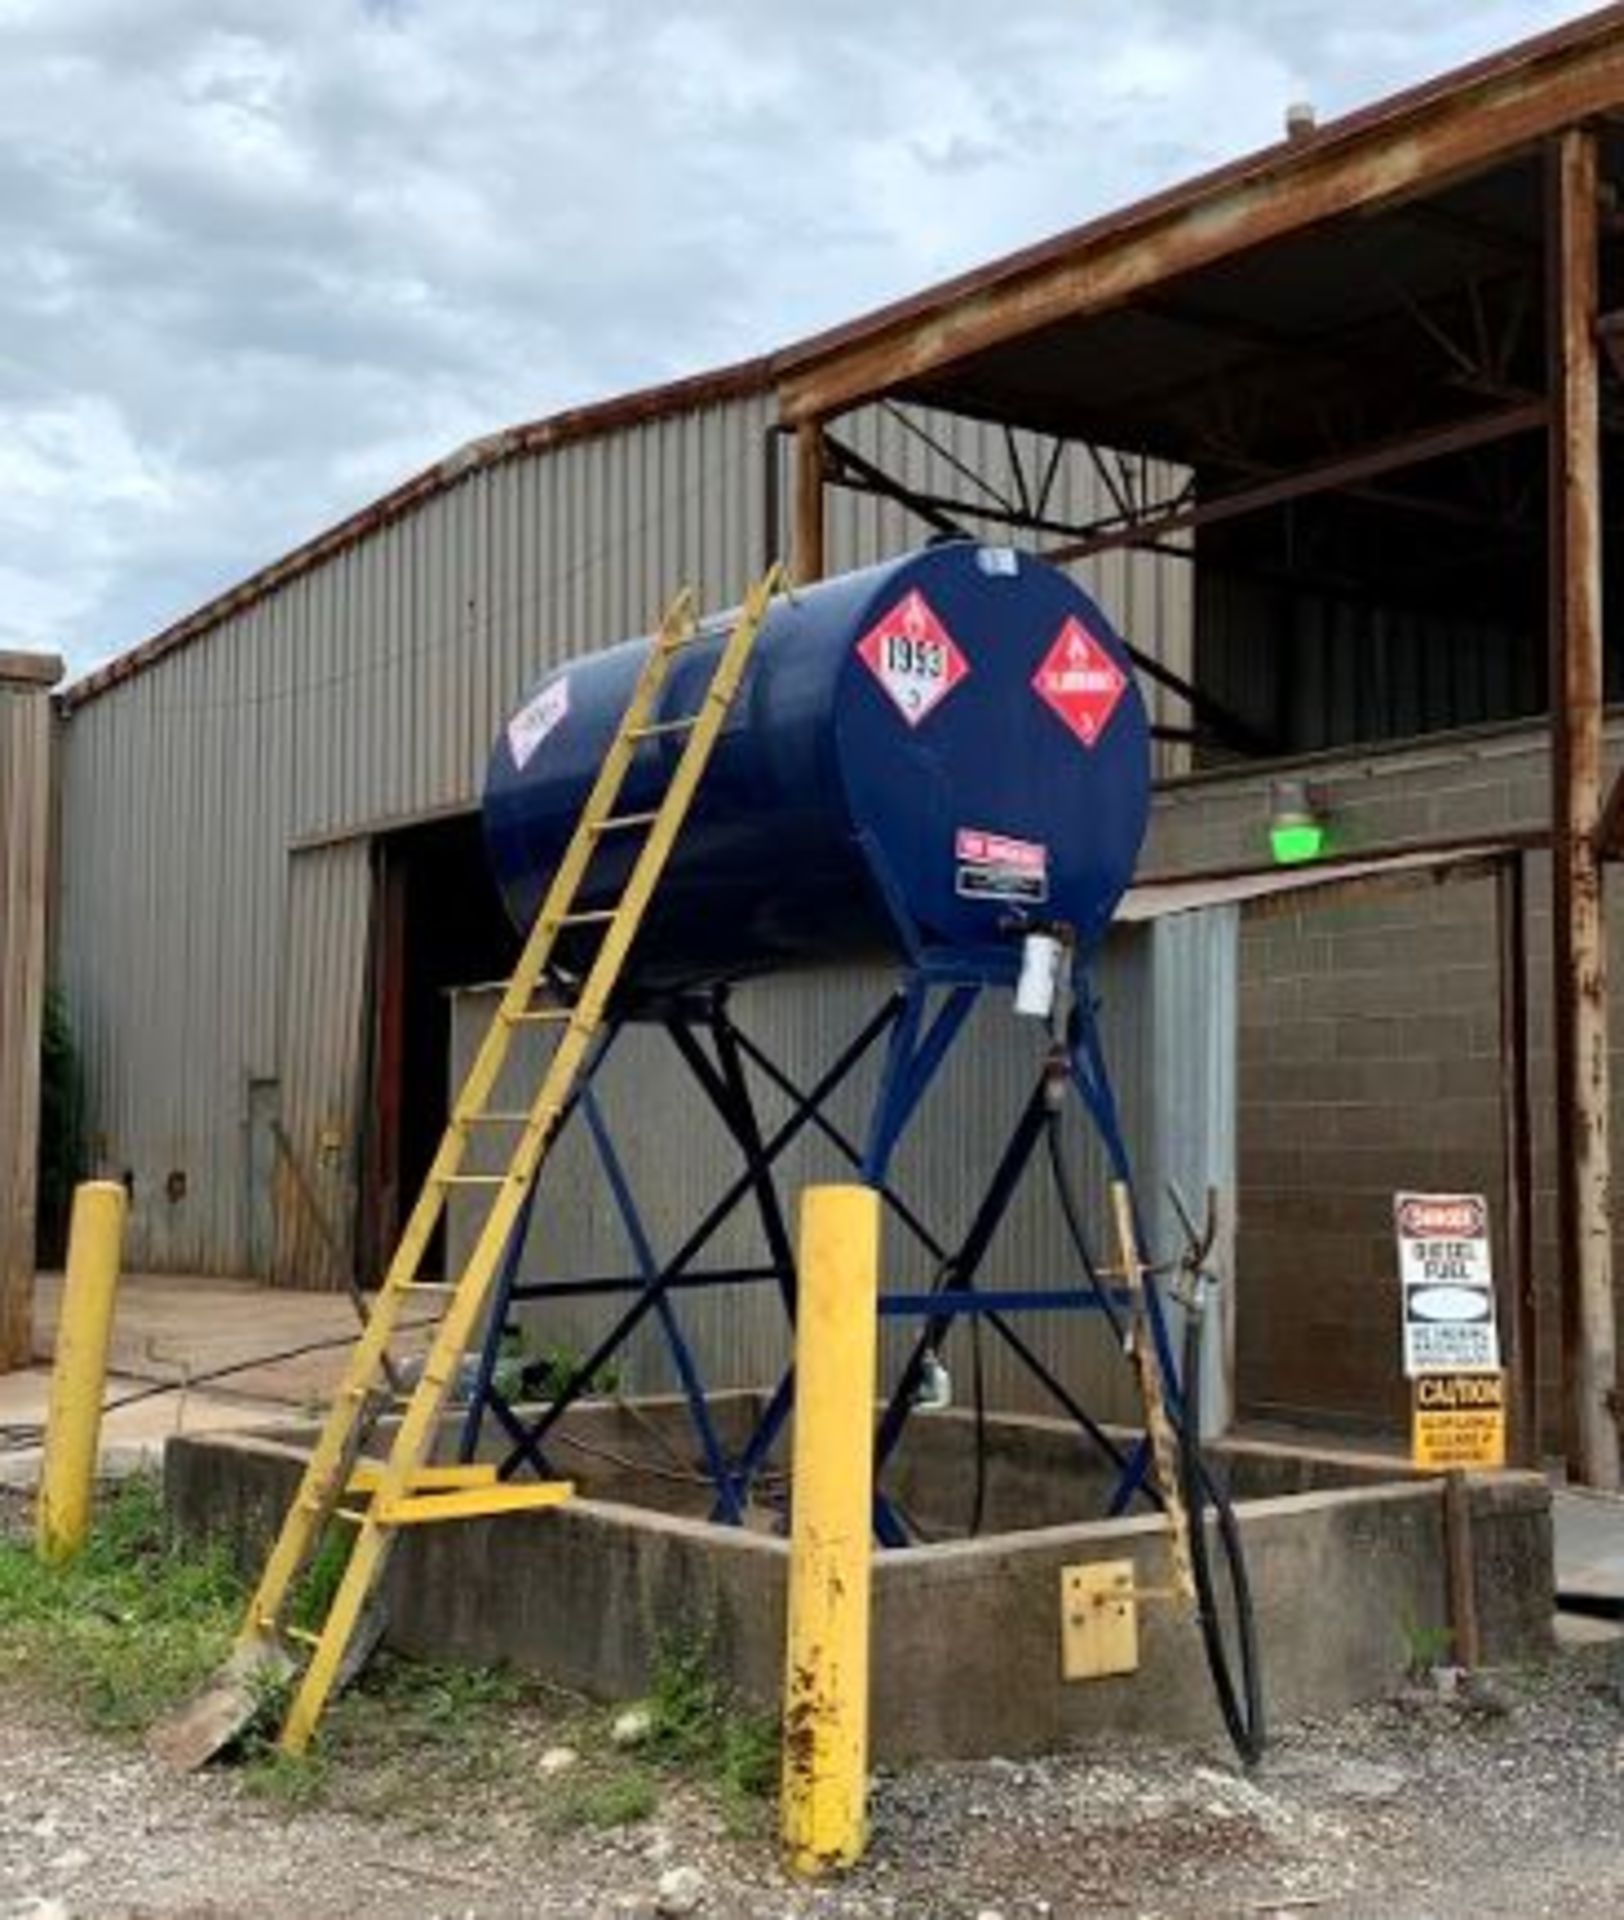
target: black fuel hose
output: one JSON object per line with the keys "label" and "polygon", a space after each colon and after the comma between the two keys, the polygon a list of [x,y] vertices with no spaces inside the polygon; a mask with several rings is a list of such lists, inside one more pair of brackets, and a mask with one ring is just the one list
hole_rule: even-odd
{"label": "black fuel hose", "polygon": [[[1229,1495],[1208,1470],[1200,1446],[1202,1311],[1186,1312],[1183,1348],[1183,1414],[1178,1424],[1181,1489],[1187,1515],[1191,1564],[1197,1595],[1199,1627],[1221,1714],[1238,1755],[1248,1768],[1257,1764],[1266,1748],[1266,1733],[1254,1607],[1237,1518]],[[1207,1516],[1210,1508],[1227,1570],[1234,1615],[1234,1648],[1228,1644],[1219,1607]]]}
{"label": "black fuel hose", "polygon": [[[1188,1519],[1192,1572],[1196,1587],[1199,1628],[1222,1719],[1243,1765],[1255,1766],[1265,1749],[1266,1737],[1255,1616],[1238,1524],[1228,1492],[1211,1476],[1200,1447],[1200,1364],[1204,1314],[1192,1310],[1186,1314],[1182,1371],[1182,1408],[1178,1428],[1181,1491]],[[1063,1160],[1059,1108],[1051,1112],[1045,1132],[1053,1180],[1068,1234],[1088,1284],[1120,1347],[1126,1352],[1126,1325],[1091,1256],[1084,1224]],[[1210,1509],[1227,1568],[1235,1618],[1234,1659],[1224,1633],[1207,1524]]]}

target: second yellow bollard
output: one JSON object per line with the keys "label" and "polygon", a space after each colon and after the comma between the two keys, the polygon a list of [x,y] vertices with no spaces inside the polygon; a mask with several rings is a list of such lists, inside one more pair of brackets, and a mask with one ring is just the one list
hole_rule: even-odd
{"label": "second yellow bollard", "polygon": [[784,1716],[781,1832],[789,1865],[800,1874],[820,1874],[856,1862],[866,1844],[872,1480],[880,1213],[878,1193],[856,1185],[807,1188],[802,1199],[792,1467],[792,1534]]}
{"label": "second yellow bollard", "polygon": [[107,1359],[116,1296],[127,1195],[118,1182],[93,1181],[80,1184],[75,1193],[64,1287],[59,1319],[37,1513],[37,1538],[40,1557],[55,1565],[71,1560],[82,1548],[88,1531],[97,1463]]}

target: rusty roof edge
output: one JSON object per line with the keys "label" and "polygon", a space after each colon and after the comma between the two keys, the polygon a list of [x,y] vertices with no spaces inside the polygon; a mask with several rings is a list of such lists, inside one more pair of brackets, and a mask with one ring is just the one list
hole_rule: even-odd
{"label": "rusty roof edge", "polygon": [[850,348],[866,348],[957,300],[1005,288],[1106,240],[1123,241],[1138,227],[1150,227],[1170,216],[1193,213],[1220,195],[1267,184],[1271,179],[1379,136],[1391,136],[1406,123],[1445,106],[1459,108],[1466,96],[1548,62],[1570,63],[1624,36],[1624,4],[1615,3],[1356,109],[1300,137],[1282,139],[987,263],[970,269],[780,350],[772,359],[774,377],[783,386],[823,363],[838,361]]}
{"label": "rusty roof edge", "polygon": [[468,478],[513,459],[770,390],[770,356],[758,356],[719,369],[638,390],[477,437],[144,641],[138,643],[64,687],[54,699],[65,716],[217,627],[225,621]]}

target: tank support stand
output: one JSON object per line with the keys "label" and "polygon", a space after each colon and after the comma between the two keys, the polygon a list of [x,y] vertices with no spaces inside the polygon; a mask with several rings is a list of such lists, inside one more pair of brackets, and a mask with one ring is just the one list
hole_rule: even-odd
{"label": "tank support stand", "polygon": [[[473,1459],[491,1418],[507,1444],[497,1469],[504,1480],[525,1468],[556,1478],[545,1447],[569,1408],[589,1393],[635,1331],[652,1315],[664,1337],[713,1492],[713,1519],[739,1524],[793,1406],[793,1374],[785,1369],[737,1457],[730,1458],[716,1426],[698,1360],[681,1324],[681,1294],[700,1288],[773,1283],[793,1324],[796,1264],[776,1172],[783,1154],[810,1128],[877,1191],[893,1220],[928,1256],[934,1276],[927,1288],[881,1288],[880,1317],[918,1323],[918,1331],[880,1420],[876,1439],[874,1515],[877,1538],[886,1545],[906,1545],[910,1531],[879,1484],[926,1383],[960,1319],[986,1326],[1116,1472],[1108,1512],[1120,1515],[1138,1496],[1160,1506],[1147,1443],[1116,1440],[1026,1340],[1015,1321],[1028,1313],[1104,1312],[1118,1322],[1132,1305],[1131,1290],[1080,1281],[1010,1287],[977,1283],[1000,1226],[1055,1113],[1058,1080],[1073,1089],[1102,1146],[1111,1177],[1131,1186],[1129,1162],[1105,1065],[1093,1000],[1082,975],[1067,1032],[1018,1116],[967,1229],[951,1247],[891,1183],[892,1159],[985,988],[1005,980],[924,959],[870,1017],[811,1086],[804,1088],[736,1022],[724,987],[629,1008],[614,1020],[564,1124],[584,1124],[632,1252],[634,1271],[581,1277],[527,1277],[523,1271],[528,1205],[508,1245],[461,1435],[461,1458]],[[618,1033],[631,1024],[661,1027],[739,1153],[742,1169],[668,1257],[659,1257],[595,1083]],[[541,1408],[526,1410],[498,1384],[498,1358],[509,1317],[520,1304],[586,1297],[626,1301],[605,1332]],[[879,1086],[861,1140],[833,1118],[832,1102],[884,1040]],[[744,1266],[701,1266],[706,1250],[736,1214],[755,1211],[766,1258]],[[1144,1276],[1142,1302],[1167,1400],[1178,1407],[1178,1375],[1156,1279]],[[757,1103],[758,1086],[788,1105],[787,1115],[769,1128]],[[527,1393],[542,1385],[543,1369],[534,1363],[521,1380]]]}

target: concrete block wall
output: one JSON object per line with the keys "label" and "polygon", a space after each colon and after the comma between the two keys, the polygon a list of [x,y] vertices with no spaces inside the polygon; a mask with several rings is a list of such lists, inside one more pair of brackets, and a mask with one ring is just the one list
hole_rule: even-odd
{"label": "concrete block wall", "polygon": [[[1398,1306],[1390,1197],[1403,1186],[1487,1191],[1500,1238],[1502,1162],[1498,1100],[1498,971],[1492,882],[1427,880],[1396,890],[1251,906],[1243,916],[1239,995],[1237,1262],[1237,1371],[1241,1412],[1396,1431],[1407,1408],[1398,1362]],[[1337,851],[1371,851],[1403,842],[1543,828],[1547,819],[1547,755],[1543,728],[1518,727],[1436,741],[1422,747],[1311,758],[1292,767],[1321,797]],[[1528,936],[1535,1189],[1535,1270],[1542,1292],[1541,1367],[1549,1437],[1553,1437],[1560,1369],[1550,1044],[1549,861],[1528,856]],[[1160,792],[1142,872],[1155,877],[1267,862],[1268,791],[1274,772],[1196,776]],[[1624,874],[1611,886],[1614,1132],[1624,1126]]]}

